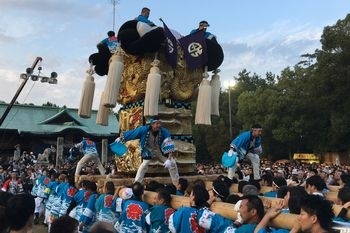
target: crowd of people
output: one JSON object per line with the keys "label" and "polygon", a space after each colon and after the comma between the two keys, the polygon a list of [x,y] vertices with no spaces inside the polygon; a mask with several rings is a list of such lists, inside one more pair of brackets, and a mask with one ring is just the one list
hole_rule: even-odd
{"label": "crowd of people", "polygon": [[[330,164],[270,163],[260,161],[262,127],[256,124],[249,130],[239,135],[230,143],[229,150],[222,158],[228,161],[212,165],[197,164],[194,168],[198,175],[197,181],[191,182],[179,176],[175,159],[172,154],[174,147],[169,131],[163,127],[160,120],[154,116],[147,125],[123,133],[115,141],[121,143],[137,138],[141,140],[141,154],[143,161],[131,185],[117,188],[108,177],[102,190],[98,190],[96,182],[87,177],[78,181],[80,175],[117,174],[117,169],[112,161],[104,164],[100,162],[95,142],[85,138],[73,146],[83,152],[83,156],[79,159],[74,160],[67,158],[67,162],[59,167],[49,163],[39,163],[35,154],[24,151],[20,156],[17,147],[12,159],[0,165],[0,213],[1,217],[0,232],[28,232],[35,224],[44,223],[48,228],[48,232],[62,232],[63,226],[65,232],[123,232],[276,232],[332,232],[332,222],[348,222],[347,211],[350,205],[350,167]],[[150,160],[158,160],[164,163],[164,168],[168,169],[171,179],[170,184],[161,184],[155,180],[144,182],[144,177]],[[291,229],[276,229],[269,226],[272,220],[281,213],[290,213],[299,215],[296,221]],[[236,204],[232,210],[237,212],[237,218],[232,220],[224,217],[208,208],[215,202],[224,202]],[[335,203],[343,208],[335,217],[331,202],[327,198],[330,186],[340,186]],[[183,206],[175,210],[170,203],[175,196],[185,196],[189,198],[189,206]],[[156,192],[154,201],[144,201],[143,196],[145,190]],[[201,175],[216,175],[209,190]],[[276,206],[263,197],[276,198],[283,200]],[[238,183],[238,192],[233,194],[231,188],[234,183]],[[272,187],[267,191],[261,191],[262,186]],[[20,220],[14,217],[18,214]]]}
{"label": "crowd of people", "polygon": [[[40,221],[48,226],[48,232],[61,232],[62,224],[66,224],[65,230],[71,229],[83,232],[91,232],[95,229],[109,229],[109,232],[198,232],[226,232],[270,232],[276,230],[268,227],[269,222],[280,213],[289,213],[298,214],[298,220],[292,229],[285,229],[285,232],[331,232],[332,221],[348,221],[346,214],[350,204],[350,175],[348,166],[340,166],[329,164],[265,163],[260,165],[260,180],[255,179],[252,165],[238,163],[234,175],[231,179],[227,177],[227,169],[218,164],[211,166],[198,164],[195,169],[207,171],[203,174],[216,174],[217,178],[213,182],[212,188],[208,191],[203,180],[199,179],[194,182],[190,182],[180,176],[176,185],[172,183],[166,185],[153,181],[147,183],[135,182],[129,187],[114,187],[113,182],[106,182],[103,190],[98,191],[96,183],[88,180],[83,180],[78,183],[74,183],[75,173],[75,165],[67,163],[59,169],[51,164],[46,165],[27,162],[20,158],[18,162],[10,165],[2,164],[0,168],[1,185],[2,189],[0,201],[2,221],[0,232],[9,232],[4,230],[30,229],[32,221],[37,225]],[[209,207],[212,203],[219,201],[235,204],[235,211],[239,213],[236,220],[230,220],[210,211]],[[339,215],[334,216],[331,203],[325,197],[328,185],[339,186],[338,202],[343,208]],[[170,205],[172,195],[189,196],[190,206],[185,206],[175,210]],[[100,174],[96,165],[93,160],[83,167],[80,174]],[[270,209],[260,196],[282,198],[284,202]],[[145,202],[142,198],[144,190],[157,192],[154,203]],[[22,208],[17,207],[24,201],[27,212],[22,212],[21,221],[10,216],[21,212]],[[230,186],[234,183],[238,183],[238,193],[230,193]],[[259,190],[263,186],[271,186],[271,191],[263,193]],[[209,171],[214,169],[223,170],[221,174]]]}
{"label": "crowd of people", "polygon": [[[261,125],[254,125],[251,130],[243,133],[231,142],[229,151],[226,155],[228,159],[233,161],[229,167],[224,162],[211,165],[197,164],[194,168],[198,175],[197,181],[191,182],[180,176],[173,156],[174,146],[170,139],[168,131],[162,127],[159,119],[153,117],[148,125],[122,133],[116,141],[123,142],[140,137],[144,162],[137,173],[131,186],[116,187],[112,181],[105,182],[103,190],[98,190],[95,182],[87,178],[76,182],[81,175],[116,174],[117,169],[113,161],[103,164],[99,161],[95,143],[86,137],[74,146],[84,152],[82,158],[74,160],[67,159],[66,163],[59,167],[49,163],[39,163],[35,154],[24,151],[22,155],[18,155],[17,147],[13,158],[0,166],[0,213],[1,217],[0,232],[30,231],[34,224],[44,223],[48,228],[48,232],[76,232],[152,232],[302,232],[331,232],[333,222],[348,222],[347,211],[350,205],[350,166],[329,164],[271,163],[256,158],[261,151]],[[162,184],[154,180],[144,183],[143,179],[146,173],[148,162],[153,159],[160,160],[169,171],[172,183]],[[277,229],[269,227],[270,221],[281,213],[290,213],[299,215],[292,229]],[[233,211],[237,212],[237,218],[232,220],[210,210],[210,205],[214,202],[235,203]],[[335,203],[343,208],[335,217],[331,203],[326,197],[330,186],[340,186]],[[175,210],[170,203],[175,195],[189,197],[190,206],[183,206]],[[156,192],[153,202],[143,200],[144,190]],[[203,175],[216,175],[210,190],[206,186]],[[284,199],[277,206],[261,197],[277,198]],[[233,194],[230,188],[234,183],[238,183],[238,192]],[[262,186],[272,187],[268,192],[261,192]],[[172,162],[170,167],[165,166],[167,161]],[[27,209],[22,213],[21,205]],[[21,218],[12,218],[18,214]]]}

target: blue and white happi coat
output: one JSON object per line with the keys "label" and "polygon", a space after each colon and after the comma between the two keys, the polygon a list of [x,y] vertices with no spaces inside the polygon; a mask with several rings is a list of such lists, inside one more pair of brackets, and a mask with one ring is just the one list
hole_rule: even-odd
{"label": "blue and white happi coat", "polygon": [[118,217],[116,210],[113,205],[114,199],[114,195],[110,194],[101,194],[96,201],[95,207],[96,211],[96,220],[110,223],[114,224],[118,219],[119,215]]}
{"label": "blue and white happi coat", "polygon": [[175,211],[174,209],[166,205],[154,205],[154,206],[150,208],[149,213],[146,217],[146,221],[149,222],[150,227],[149,232],[152,233],[165,233],[170,232],[168,224],[169,224],[169,218]]}
{"label": "blue and white happi coat", "polygon": [[45,198],[48,196],[45,193],[45,191],[51,180],[48,176],[44,175],[39,176],[34,182],[34,185],[31,191],[31,193],[34,197],[35,196],[43,198]]}
{"label": "blue and white happi coat", "polygon": [[127,200],[123,200],[121,206],[122,211],[118,222],[116,222],[115,227],[116,231],[120,233],[146,233],[147,231],[147,225],[145,219],[145,217],[149,208],[149,204],[141,200],[137,200],[132,198]]}
{"label": "blue and white happi coat", "polygon": [[80,217],[79,221],[84,223],[84,226],[83,231],[84,233],[89,231],[89,228],[95,223],[96,219],[96,211],[95,206],[98,195],[97,193],[92,193],[89,198],[87,206],[85,207],[81,216]]}
{"label": "blue and white happi coat", "polygon": [[73,200],[76,204],[76,205],[69,214],[69,216],[74,218],[79,221],[80,217],[82,214],[85,207],[87,206],[89,198],[92,193],[92,192],[85,189],[81,189],[77,191],[73,198]]}

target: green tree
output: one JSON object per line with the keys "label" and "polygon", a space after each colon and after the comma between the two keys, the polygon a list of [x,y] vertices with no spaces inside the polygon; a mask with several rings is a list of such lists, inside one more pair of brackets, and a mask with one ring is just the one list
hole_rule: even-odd
{"label": "green tree", "polygon": [[350,127],[350,97],[348,99],[350,83],[350,14],[348,14],[345,19],[337,21],[335,25],[325,27],[321,38],[322,49],[315,52],[317,61],[315,65],[314,73],[311,77],[311,81],[314,86],[309,90],[315,98],[315,105],[322,111],[323,117],[328,120],[322,126],[322,136],[321,141],[324,143],[318,147],[323,151],[330,150],[344,150],[350,147],[350,135],[349,131]]}

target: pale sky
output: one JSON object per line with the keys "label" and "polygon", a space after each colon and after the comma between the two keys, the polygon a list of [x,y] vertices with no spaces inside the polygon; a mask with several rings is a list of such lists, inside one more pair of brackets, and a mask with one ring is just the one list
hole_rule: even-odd
{"label": "pale sky", "polygon": [[[287,1],[275,0],[219,0],[215,1],[203,0],[180,0],[176,1],[160,0],[118,0],[116,2],[115,29],[116,33],[123,23],[139,15],[141,8],[145,6],[151,9],[150,20],[161,26],[160,17],[166,22],[169,27],[177,31],[183,35],[187,35],[191,30],[197,27],[199,21],[207,20],[211,26],[207,30],[215,34],[224,51],[224,61],[220,68],[221,81],[223,85],[244,69],[262,76],[269,71],[276,74],[288,66],[292,67],[301,60],[300,55],[313,52],[321,47],[320,38],[324,27],[334,25],[339,19],[344,19],[350,11],[350,5],[348,0],[291,0]],[[71,108],[78,108],[83,83],[86,76],[86,71],[89,67],[88,58],[90,54],[97,52],[96,44],[106,37],[106,32],[113,29],[113,0],[0,0],[0,100],[9,103],[14,95],[20,83],[19,75],[24,72],[33,62],[37,56],[42,57],[43,74],[49,76],[52,71],[58,72],[58,85],[53,85],[29,80],[17,100],[21,103],[33,103],[39,106],[48,101],[61,106],[65,105]],[[106,79],[95,74],[96,87],[93,108],[98,109],[101,92],[103,91]]]}

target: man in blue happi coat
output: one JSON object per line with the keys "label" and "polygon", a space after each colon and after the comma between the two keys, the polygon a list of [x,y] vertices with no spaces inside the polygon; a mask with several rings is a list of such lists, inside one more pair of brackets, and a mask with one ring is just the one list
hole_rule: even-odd
{"label": "man in blue happi coat", "polygon": [[[236,137],[230,144],[230,149],[228,153],[229,156],[235,154],[239,157],[240,160],[246,158],[250,160],[253,168],[254,178],[256,180],[260,179],[260,155],[262,151],[261,141],[262,129],[261,125],[255,123],[250,130],[243,132]],[[237,166],[237,159],[235,164],[228,169],[228,176],[231,180],[234,176]]]}
{"label": "man in blue happi coat", "polygon": [[171,138],[170,132],[166,128],[162,127],[162,123],[158,117],[150,118],[149,124],[127,131],[121,134],[121,137],[116,140],[124,142],[136,139],[140,139],[141,155],[143,160],[138,170],[135,178],[135,182],[142,182],[151,160],[158,160],[163,162],[164,167],[168,169],[172,180],[172,183],[176,186],[178,183],[179,178],[178,169],[175,161],[172,155],[175,149],[173,140]]}

